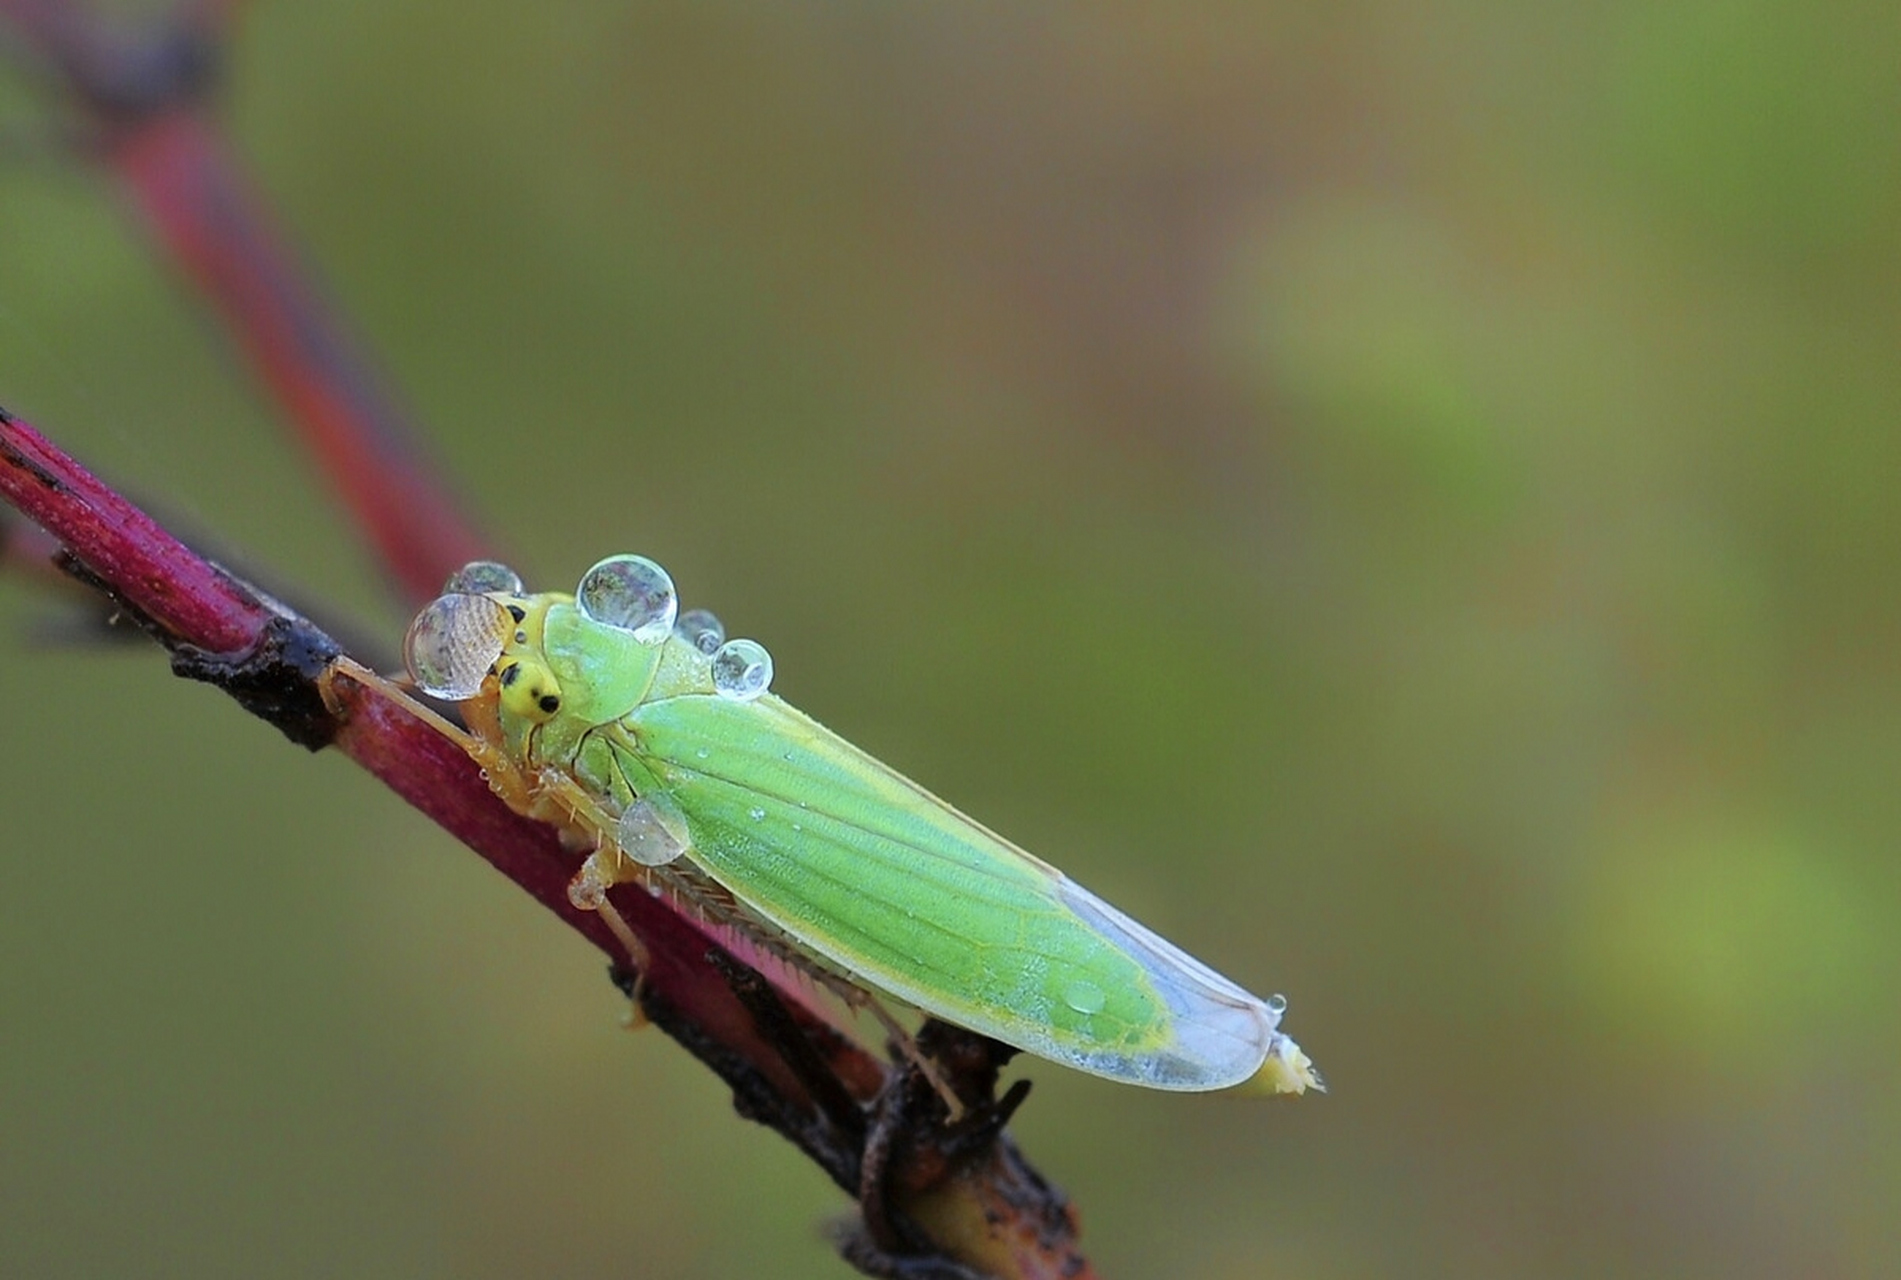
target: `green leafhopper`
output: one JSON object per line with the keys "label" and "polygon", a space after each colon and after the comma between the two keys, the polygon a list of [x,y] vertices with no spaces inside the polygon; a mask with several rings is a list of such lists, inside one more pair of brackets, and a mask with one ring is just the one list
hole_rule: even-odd
{"label": "green leafhopper", "polygon": [[1115,1080],[1165,1090],[1210,1090],[1245,1084],[1269,1094],[1323,1087],[1307,1056],[1279,1028],[1285,1000],[1256,997],[770,693],[772,658],[756,641],[729,638],[706,611],[679,612],[673,580],[651,559],[620,554],[590,568],[574,593],[527,593],[512,571],[484,561],[461,571],[411,625],[404,649],[412,679],[425,694],[460,702],[478,755],[502,795],[521,811],[576,827],[598,846],[574,881],[575,902],[604,910],[611,884],[711,881],[760,935],[786,939],[824,971],[1051,1061]]}

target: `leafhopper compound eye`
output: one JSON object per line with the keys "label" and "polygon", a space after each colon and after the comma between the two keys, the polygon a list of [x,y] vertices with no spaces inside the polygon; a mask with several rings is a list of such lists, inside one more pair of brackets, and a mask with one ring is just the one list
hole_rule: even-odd
{"label": "leafhopper compound eye", "polygon": [[576,591],[576,602],[582,613],[595,622],[627,631],[643,644],[660,645],[671,635],[678,613],[678,597],[672,580],[665,570],[652,560],[636,555],[619,555],[600,561],[584,575]]}
{"label": "leafhopper compound eye", "polygon": [[407,670],[419,689],[429,696],[461,701],[477,694],[514,628],[514,620],[505,607],[485,595],[460,593],[441,596],[419,613],[404,638],[404,657]]}

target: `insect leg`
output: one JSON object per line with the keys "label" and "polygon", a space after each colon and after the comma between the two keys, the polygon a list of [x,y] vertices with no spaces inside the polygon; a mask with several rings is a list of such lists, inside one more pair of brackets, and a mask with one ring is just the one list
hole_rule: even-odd
{"label": "insect leg", "polygon": [[599,863],[601,850],[597,849],[584,863],[569,884],[569,900],[577,908],[596,912],[621,944],[636,972],[635,987],[630,1025],[644,1025],[639,996],[651,959],[649,950],[607,897],[607,890],[618,881],[601,874]]}
{"label": "insect leg", "polygon": [[[638,974],[646,973],[651,953],[606,897],[608,887],[635,877],[607,870],[601,854],[607,850],[613,864],[628,865],[611,844],[612,826],[584,790],[569,779],[551,770],[533,778],[496,745],[500,731],[484,735],[478,722],[473,733],[450,722],[398,683],[348,658],[340,656],[319,676],[319,692],[333,714],[342,710],[333,686],[338,678],[348,678],[385,696],[466,753],[482,770],[491,788],[516,812],[545,819],[555,818],[566,832],[581,834],[596,847],[570,885],[569,898],[578,908],[596,911],[621,945]],[[465,715],[480,716],[490,710],[477,700],[465,703]],[[629,1023],[640,1026],[645,1021],[636,998]]]}
{"label": "insect leg", "polygon": [[520,771],[497,746],[446,719],[418,698],[400,682],[384,676],[346,656],[340,656],[332,661],[318,677],[319,692],[327,708],[334,714],[341,715],[342,707],[334,686],[339,678],[347,678],[380,694],[403,708],[414,718],[459,748],[480,766],[493,787],[515,808],[515,796],[498,779],[520,778]]}
{"label": "insect leg", "polygon": [[892,1042],[909,1062],[924,1078],[943,1101],[948,1111],[947,1123],[954,1123],[964,1118],[965,1105],[932,1060],[920,1050],[915,1039],[889,1011],[872,995],[863,992],[862,1004],[886,1030]]}
{"label": "insect leg", "polygon": [[577,908],[596,912],[627,954],[636,975],[628,1026],[637,1027],[647,1022],[638,998],[652,959],[647,947],[608,898],[608,891],[617,884],[646,881],[645,869],[624,856],[614,842],[615,823],[588,792],[570,777],[550,767],[526,785],[534,798],[525,811],[559,823],[566,832],[579,835],[592,849],[569,884],[569,900]]}

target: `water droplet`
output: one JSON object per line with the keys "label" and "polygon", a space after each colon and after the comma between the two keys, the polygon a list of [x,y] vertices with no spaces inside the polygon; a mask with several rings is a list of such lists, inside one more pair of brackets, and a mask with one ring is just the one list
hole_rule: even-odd
{"label": "water droplet", "polygon": [[686,842],[680,824],[650,800],[643,798],[634,801],[622,814],[616,826],[615,842],[627,857],[645,866],[663,866],[677,859],[685,852]]}
{"label": "water droplet", "polygon": [[706,609],[694,609],[681,614],[675,624],[675,631],[703,654],[710,656],[716,652],[726,638],[723,625],[716,615]]}
{"label": "water droplet", "polygon": [[803,829],[801,824],[794,822],[796,823],[791,824],[791,830],[795,833],[800,833]]}
{"label": "water droplet", "polygon": [[606,886],[594,876],[589,874],[590,869],[586,868],[569,883],[568,894],[570,901],[578,910],[599,910],[606,900]]}
{"label": "water droplet", "polygon": [[726,641],[715,653],[712,660],[712,678],[716,692],[721,696],[740,701],[751,701],[764,694],[770,685],[773,674],[772,660],[767,650],[757,642],[745,639]]}
{"label": "water droplet", "polygon": [[749,815],[752,820],[756,822],[761,821],[766,817],[766,810],[761,807],[754,807],[749,810]]}
{"label": "water droplet", "polygon": [[703,760],[709,758],[710,754],[709,748],[701,747],[695,751],[696,758]]}
{"label": "water droplet", "polygon": [[576,602],[583,613],[592,620],[633,634],[643,644],[659,644],[672,633],[678,609],[677,594],[670,576],[657,563],[638,555],[620,555],[601,560],[584,575],[576,591]]}
{"label": "water droplet", "polygon": [[1101,1011],[1106,1006],[1106,994],[1100,987],[1086,980],[1079,979],[1071,982],[1064,990],[1064,1000],[1069,1007],[1077,1012],[1085,1014],[1093,1014]]}
{"label": "water droplet", "polygon": [[1276,993],[1266,997],[1265,1003],[1270,1013],[1277,1017],[1285,1012],[1288,1002],[1284,995]]}
{"label": "water droplet", "polygon": [[425,695],[456,700],[468,699],[479,691],[495,660],[500,656],[513,622],[506,609],[486,596],[477,594],[453,594],[440,597],[419,613],[407,631],[404,644],[405,663],[413,680]]}
{"label": "water droplet", "polygon": [[449,577],[442,590],[442,595],[499,593],[517,595],[524,591],[522,580],[511,568],[493,561],[474,561]]}

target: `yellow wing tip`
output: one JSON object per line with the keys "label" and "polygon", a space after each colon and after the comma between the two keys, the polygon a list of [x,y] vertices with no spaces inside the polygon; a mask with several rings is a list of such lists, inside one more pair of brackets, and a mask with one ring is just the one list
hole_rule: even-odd
{"label": "yellow wing tip", "polygon": [[1264,1062],[1254,1075],[1234,1089],[1236,1093],[1251,1096],[1301,1095],[1310,1090],[1326,1093],[1326,1085],[1311,1060],[1292,1038],[1277,1034]]}

